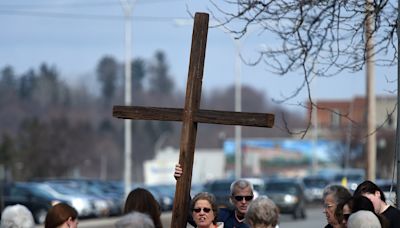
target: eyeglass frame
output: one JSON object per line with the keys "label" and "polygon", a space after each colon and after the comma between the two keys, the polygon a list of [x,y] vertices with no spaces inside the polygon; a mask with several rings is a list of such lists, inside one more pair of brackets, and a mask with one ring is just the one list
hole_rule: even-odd
{"label": "eyeglass frame", "polygon": [[233,195],[232,194],[232,199],[233,197],[236,201],[240,202],[243,201],[244,198],[246,202],[252,201],[254,199],[254,195],[245,196],[235,195],[237,196]]}
{"label": "eyeglass frame", "polygon": [[212,209],[210,208],[205,207],[201,208],[193,208],[192,211],[196,213],[200,213],[202,210],[204,213],[208,213],[207,214],[211,212]]}

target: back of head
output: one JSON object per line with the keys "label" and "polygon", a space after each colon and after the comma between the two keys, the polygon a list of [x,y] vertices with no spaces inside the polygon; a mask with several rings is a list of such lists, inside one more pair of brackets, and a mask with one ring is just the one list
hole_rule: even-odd
{"label": "back of head", "polygon": [[360,195],[358,195],[353,197],[353,206],[352,211],[353,213],[362,210],[367,210],[373,212],[374,212],[374,207],[372,202],[367,197]]}
{"label": "back of head", "polygon": [[259,196],[259,197],[252,201],[249,206],[248,210],[245,216],[247,221],[254,227],[260,226],[271,227],[275,227],[278,223],[279,215],[279,211],[277,207],[273,201],[269,199],[265,196]]}
{"label": "back of head", "polygon": [[45,228],[54,228],[61,225],[65,222],[70,218],[73,220],[77,219],[78,215],[77,211],[71,206],[65,203],[59,203],[55,205],[48,211],[48,212],[46,216],[45,223]]}
{"label": "back of head", "polygon": [[1,217],[1,223],[0,227],[3,228],[33,228],[35,225],[34,220],[32,214],[25,206],[19,204],[15,204],[17,205],[7,206],[3,211]]}
{"label": "back of head", "polygon": [[375,194],[376,191],[379,191],[380,193],[380,197],[382,201],[386,202],[385,196],[382,190],[374,183],[372,181],[366,180],[357,186],[356,190],[355,190],[353,195],[355,196],[362,195],[366,193]]}
{"label": "back of head", "polygon": [[380,228],[382,227],[378,218],[373,212],[364,210],[361,210],[357,212],[350,215],[347,225],[348,228]]}
{"label": "back of head", "polygon": [[115,223],[115,227],[118,228],[155,228],[154,224],[152,220],[147,214],[138,212],[132,212],[123,216]]}
{"label": "back of head", "polygon": [[158,203],[152,194],[148,190],[141,188],[136,188],[129,193],[125,203],[124,212],[124,214],[126,214],[134,211],[144,213],[149,215],[153,221],[154,225],[157,227],[162,227],[161,221],[160,218],[161,212],[160,207]]}

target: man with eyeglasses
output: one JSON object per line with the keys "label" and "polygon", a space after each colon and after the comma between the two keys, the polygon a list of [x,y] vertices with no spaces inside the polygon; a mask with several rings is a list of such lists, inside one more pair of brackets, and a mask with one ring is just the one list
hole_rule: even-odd
{"label": "man with eyeglasses", "polygon": [[[224,208],[219,208],[217,220],[219,222],[223,222],[225,228],[249,228],[249,225],[245,223],[245,215],[247,211],[249,204],[253,200],[254,196],[253,185],[248,180],[240,179],[233,182],[230,187],[230,201],[234,207],[234,209]],[[181,176],[183,171],[178,163],[175,167],[174,177],[177,179]],[[191,221],[188,222],[193,225]]]}

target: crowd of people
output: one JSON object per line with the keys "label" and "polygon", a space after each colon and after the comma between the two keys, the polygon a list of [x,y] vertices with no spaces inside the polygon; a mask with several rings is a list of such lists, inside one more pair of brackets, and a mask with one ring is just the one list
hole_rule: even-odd
{"label": "crowd of people", "polygon": [[386,203],[385,195],[381,189],[376,184],[371,181],[367,180],[358,185],[358,186],[352,195],[347,188],[340,185],[330,185],[325,188],[323,194],[323,206],[328,224],[324,228],[396,228],[400,227],[400,210]]}
{"label": "crowd of people", "polygon": [[[188,223],[195,227],[202,228],[277,228],[279,223],[279,209],[272,200],[265,196],[260,196],[254,199],[253,185],[245,179],[234,180],[230,187],[230,199],[233,209],[225,208],[218,208],[214,195],[207,192],[201,192],[194,196],[190,203],[190,213],[188,213]],[[400,210],[386,203],[385,195],[377,185],[370,181],[365,181],[359,185],[352,195],[346,187],[339,185],[328,185],[323,191],[323,209],[328,223],[324,228],[400,228]],[[162,228],[160,205],[148,190],[141,188],[136,188],[130,192],[125,202],[123,215],[115,223],[115,228]],[[47,213],[44,224],[44,228],[78,228],[78,213],[73,207],[64,203],[58,203],[51,207]],[[1,218],[0,228],[31,228],[35,226],[32,214],[25,206],[17,204],[5,208],[2,213]],[[180,165],[176,165],[174,175],[176,179],[181,178],[182,172]]]}

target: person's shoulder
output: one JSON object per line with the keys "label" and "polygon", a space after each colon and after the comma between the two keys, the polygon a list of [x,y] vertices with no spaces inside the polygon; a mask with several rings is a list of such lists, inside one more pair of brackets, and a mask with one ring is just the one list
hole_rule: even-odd
{"label": "person's shoulder", "polygon": [[[400,215],[400,210],[397,208],[390,205],[386,211],[383,213],[387,213],[385,212],[392,214]],[[400,217],[399,218],[400,220]]]}
{"label": "person's shoulder", "polygon": [[129,213],[124,215],[119,219],[115,222],[115,227],[119,228],[120,227],[127,227],[148,228],[153,228],[155,227],[153,222],[148,214],[143,213],[135,211]]}
{"label": "person's shoulder", "polygon": [[234,210],[227,208],[219,208],[218,211],[218,216],[221,217],[228,217],[234,214]]}

